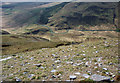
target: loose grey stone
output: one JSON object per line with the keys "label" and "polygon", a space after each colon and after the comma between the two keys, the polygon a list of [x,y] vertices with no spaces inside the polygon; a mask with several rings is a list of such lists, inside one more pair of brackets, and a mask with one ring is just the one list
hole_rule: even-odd
{"label": "loose grey stone", "polygon": [[81,54],[76,54],[76,56],[79,56]]}
{"label": "loose grey stone", "polygon": [[84,56],[87,54],[82,54]]}
{"label": "loose grey stone", "polygon": [[83,74],[82,76],[86,78],[87,78],[91,77],[87,74]]}
{"label": "loose grey stone", "polygon": [[101,60],[101,58],[98,58],[98,62],[102,61]]}
{"label": "loose grey stone", "polygon": [[103,68],[103,70],[109,70],[107,68]]}
{"label": "loose grey stone", "polygon": [[114,64],[112,63],[112,62],[108,64],[110,65]]}
{"label": "loose grey stone", "polygon": [[87,62],[84,64],[88,66],[88,62]]}
{"label": "loose grey stone", "polygon": [[14,74],[9,74],[9,76],[12,76]]}
{"label": "loose grey stone", "polygon": [[32,64],[38,67],[40,67],[42,65],[40,64]]}
{"label": "loose grey stone", "polygon": [[78,76],[72,75],[69,76],[70,80],[75,80],[77,77]]}
{"label": "loose grey stone", "polygon": [[61,67],[61,65],[58,65],[57,68]]}
{"label": "loose grey stone", "polygon": [[99,51],[96,51],[97,54]]}
{"label": "loose grey stone", "polygon": [[52,73],[56,72],[58,70],[51,70]]}
{"label": "loose grey stone", "polygon": [[117,72],[120,73],[120,71]]}
{"label": "loose grey stone", "polygon": [[16,81],[19,82],[23,81],[17,77],[16,76]]}
{"label": "loose grey stone", "polygon": [[82,59],[85,60],[86,60],[86,58]]}
{"label": "loose grey stone", "polygon": [[89,78],[95,81],[101,81],[106,80],[110,80],[110,77],[107,77],[96,74],[94,74]]}
{"label": "loose grey stone", "polygon": [[68,62],[65,63],[69,64],[73,64],[73,62],[66,61]]}
{"label": "loose grey stone", "polygon": [[91,76],[92,72],[90,71],[87,71]]}
{"label": "loose grey stone", "polygon": [[34,74],[31,74],[27,77],[30,78],[34,76]]}
{"label": "loose grey stone", "polygon": [[80,72],[76,72],[73,74],[77,75],[80,75]]}
{"label": "loose grey stone", "polygon": [[33,60],[34,58],[35,57],[31,57],[30,60]]}
{"label": "loose grey stone", "polygon": [[104,72],[108,75],[109,75],[109,72]]}
{"label": "loose grey stone", "polygon": [[102,67],[102,63],[99,63],[98,66],[101,67]]}
{"label": "loose grey stone", "polygon": [[42,65],[40,68],[44,69],[44,67]]}
{"label": "loose grey stone", "polygon": [[60,60],[56,60],[55,63],[60,63],[61,61]]}
{"label": "loose grey stone", "polygon": [[6,57],[8,58],[0,59],[0,61],[4,61],[12,58],[13,57]]}
{"label": "loose grey stone", "polygon": [[23,74],[27,74],[27,72],[23,72]]}
{"label": "loose grey stone", "polygon": [[112,75],[113,79],[115,76],[116,75]]}
{"label": "loose grey stone", "polygon": [[68,81],[72,81],[70,80],[65,80]]}
{"label": "loose grey stone", "polygon": [[96,46],[92,47],[95,48],[96,48]]}
{"label": "loose grey stone", "polygon": [[22,66],[26,66],[25,65],[21,63],[20,65]]}
{"label": "loose grey stone", "polygon": [[24,57],[20,56],[21,59],[24,59],[22,58]]}
{"label": "loose grey stone", "polygon": [[48,79],[51,81],[52,81],[52,79]]}
{"label": "loose grey stone", "polygon": [[95,69],[99,67],[95,66],[94,69],[95,67]]}

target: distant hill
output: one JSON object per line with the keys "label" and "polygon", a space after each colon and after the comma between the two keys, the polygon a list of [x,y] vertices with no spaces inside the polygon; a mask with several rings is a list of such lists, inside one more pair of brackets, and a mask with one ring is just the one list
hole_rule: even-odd
{"label": "distant hill", "polygon": [[[45,2],[37,2],[39,3],[31,2],[22,2],[20,3],[11,3],[2,5],[3,17],[3,28],[14,28],[14,27],[18,28],[22,26],[31,24],[35,24],[39,23],[39,20],[42,19],[44,18],[42,17],[41,19],[41,16],[43,16],[44,12],[49,11],[48,8],[55,5],[59,4],[61,3],[55,2],[57,3]],[[53,10],[51,10],[52,13]],[[57,6],[56,8],[58,8]],[[52,9],[54,8],[50,8]]]}
{"label": "distant hill", "polygon": [[59,29],[63,29],[63,27],[66,28],[72,28],[76,27],[80,25],[89,25],[93,26],[93,25],[108,24],[106,23],[114,24],[114,21],[117,15],[116,16],[116,11],[117,3],[86,3],[76,2],[72,2],[74,3],[69,3],[64,6],[60,11],[51,17],[48,24],[51,26],[59,27]]}
{"label": "distant hill", "polygon": [[[27,3],[16,3],[4,5],[2,6],[3,8],[3,28],[17,28],[32,24],[40,24],[44,25],[44,24],[49,26],[56,27],[56,29],[71,29],[82,26],[92,26],[104,24],[112,24],[114,25],[117,18],[117,12],[116,14],[117,8],[117,3],[103,2],[94,3],[96,2],[89,3],[77,2],[65,2],[63,3]],[[81,29],[86,29],[82,27]],[[52,6],[49,4],[53,4]]]}

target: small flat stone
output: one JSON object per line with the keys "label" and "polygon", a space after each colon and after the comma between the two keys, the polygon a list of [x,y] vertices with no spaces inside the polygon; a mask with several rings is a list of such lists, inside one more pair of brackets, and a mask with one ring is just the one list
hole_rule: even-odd
{"label": "small flat stone", "polygon": [[97,71],[98,74],[100,71]]}
{"label": "small flat stone", "polygon": [[109,70],[107,68],[103,68],[103,70]]}
{"label": "small flat stone", "polygon": [[87,54],[82,54],[84,56]]}
{"label": "small flat stone", "polygon": [[69,76],[70,80],[73,80],[77,78],[77,76],[73,75],[71,75]]}
{"label": "small flat stone", "polygon": [[70,81],[72,80],[65,80],[69,82]]}
{"label": "small flat stone", "polygon": [[48,79],[51,81],[52,81],[52,79]]}
{"label": "small flat stone", "polygon": [[88,62],[87,62],[84,64],[88,66]]}
{"label": "small flat stone", "polygon": [[98,58],[98,62],[102,61],[101,60],[101,58]]}
{"label": "small flat stone", "polygon": [[92,47],[95,48],[96,48],[96,46]]}
{"label": "small flat stone", "polygon": [[98,66],[101,67],[102,67],[102,63],[99,63]]}
{"label": "small flat stone", "polygon": [[9,76],[12,76],[14,74],[9,74]]}
{"label": "small flat stone", "polygon": [[68,61],[65,63],[69,64],[73,64],[73,62],[68,62]]}
{"label": "small flat stone", "polygon": [[110,64],[109,62],[109,65],[113,65],[112,61]]}
{"label": "small flat stone", "polygon": [[16,76],[16,81],[19,82],[23,81],[17,77]]}
{"label": "small flat stone", "polygon": [[31,57],[30,60],[33,60],[34,58],[35,57]]}
{"label": "small flat stone", "polygon": [[73,74],[77,75],[80,75],[80,72],[76,72]]}
{"label": "small flat stone", "polygon": [[40,67],[42,65],[40,64],[32,64],[38,67]]}
{"label": "small flat stone", "polygon": [[95,66],[94,69],[95,67],[95,69],[99,67]]}
{"label": "small flat stone", "polygon": [[60,66],[57,66],[58,69]]}
{"label": "small flat stone", "polygon": [[27,77],[30,78],[34,76],[34,74],[31,74]]}
{"label": "small flat stone", "polygon": [[96,53],[100,52],[98,51],[94,52]]}
{"label": "small flat stone", "polygon": [[23,72],[23,74],[27,74],[27,72]]}
{"label": "small flat stone", "polygon": [[95,81],[101,81],[106,80],[110,80],[110,77],[107,77],[96,74],[94,74],[89,78]]}
{"label": "small flat stone", "polygon": [[60,60],[56,60],[55,63],[60,63],[61,61]]}
{"label": "small flat stone", "polygon": [[22,58],[24,57],[20,56],[21,59],[24,59]]}
{"label": "small flat stone", "polygon": [[87,78],[91,77],[87,74],[83,74],[82,76],[86,78]]}
{"label": "small flat stone", "polygon": [[42,65],[40,68],[44,69],[44,67]]}
{"label": "small flat stone", "polygon": [[8,58],[0,59],[0,61],[4,61],[12,58],[13,57],[6,57]]}
{"label": "small flat stone", "polygon": [[57,55],[53,54],[51,55],[54,57]]}
{"label": "small flat stone", "polygon": [[52,73],[56,72],[58,70],[51,70]]}
{"label": "small flat stone", "polygon": [[92,72],[90,71],[87,71],[91,76]]}
{"label": "small flat stone", "polygon": [[104,72],[108,75],[109,75],[109,72]]}
{"label": "small flat stone", "polygon": [[76,54],[76,56],[79,56],[81,54]]}
{"label": "small flat stone", "polygon": [[86,60],[86,58],[82,59],[85,60]]}

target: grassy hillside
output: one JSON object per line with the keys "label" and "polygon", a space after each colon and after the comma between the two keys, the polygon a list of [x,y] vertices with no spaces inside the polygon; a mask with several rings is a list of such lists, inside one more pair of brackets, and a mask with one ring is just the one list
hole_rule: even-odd
{"label": "grassy hillside", "polygon": [[19,53],[33,50],[37,49],[46,48],[51,48],[56,47],[60,45],[60,46],[63,45],[69,44],[69,42],[59,41],[51,41],[47,39],[37,36],[28,35],[30,36],[24,35],[1,35],[3,36],[0,35],[2,38],[2,55],[11,54]]}
{"label": "grassy hillside", "polygon": [[57,13],[52,17],[50,19],[48,24],[52,26],[59,27],[59,29],[67,28],[71,28],[78,27],[80,25],[93,25],[91,26],[96,25],[106,24],[108,23],[113,24],[113,22],[116,17],[115,18],[116,14],[115,9],[117,5],[117,3],[83,3],[75,2],[73,3],[69,3],[66,5]]}
{"label": "grassy hillside", "polygon": [[[15,3],[7,5],[3,5],[3,11],[4,15],[3,24],[4,26],[4,21],[6,21],[5,24],[5,28],[8,27],[14,27],[18,28],[26,25],[35,24],[47,24],[50,26],[57,27],[57,29],[66,29],[75,28],[81,26],[92,26],[104,24],[110,23],[111,24],[115,24],[115,19],[117,19],[117,12],[116,14],[117,8],[116,9],[117,3],[87,3],[75,2],[67,3],[69,2],[65,2],[63,3],[62,3],[49,7],[49,3]],[[48,7],[45,7],[41,8],[38,6],[44,6],[44,4],[48,4]],[[30,7],[32,8],[29,8]]]}
{"label": "grassy hillside", "polygon": [[[7,57],[12,57],[12,58],[8,60],[5,60],[1,63],[3,63],[2,68],[3,66],[3,72],[4,78],[3,76],[3,81],[44,81],[71,81],[70,76],[70,75],[74,75],[77,77],[73,80],[76,81],[93,81],[91,78],[91,76],[95,74],[107,77],[110,77],[111,82],[113,80],[117,81],[114,77],[118,75],[118,38],[111,38],[107,37],[106,39],[102,39],[96,38],[93,39],[89,37],[87,40],[81,43],[76,45],[62,46],[55,48],[48,48],[40,49],[29,52],[18,53],[13,55],[9,55],[3,56],[3,59]],[[31,45],[30,43],[24,46],[21,43],[22,47],[18,49],[25,49],[25,46],[29,46],[33,47],[33,45]],[[37,47],[39,45],[40,47],[41,43],[36,43]],[[15,51],[15,48],[11,48],[10,50]],[[88,37],[90,33],[86,32],[88,35]],[[76,72],[79,72],[77,75]],[[103,34],[104,32],[100,33]],[[55,70],[54,71],[54,72],[51,71]],[[88,77],[85,76],[87,75]]]}
{"label": "grassy hillside", "polygon": [[[2,6],[3,10],[3,17],[4,15],[3,22],[3,28],[6,27],[4,28],[8,27],[9,28],[14,27],[18,27],[18,28],[25,25],[36,24],[46,24],[48,22],[48,18],[50,17],[62,8],[65,4],[65,3],[60,4],[58,3],[53,3],[55,4],[50,3],[45,3],[41,2],[43,3],[14,3],[6,5],[4,5]],[[48,4],[48,6],[46,5]]]}

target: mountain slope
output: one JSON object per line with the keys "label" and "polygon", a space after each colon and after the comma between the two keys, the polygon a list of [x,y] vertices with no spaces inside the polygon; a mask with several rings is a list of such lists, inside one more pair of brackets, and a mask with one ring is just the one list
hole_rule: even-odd
{"label": "mountain slope", "polygon": [[4,28],[9,27],[7,28],[14,27],[20,27],[26,25],[35,24],[42,23],[46,23],[48,19],[48,17],[49,17],[53,14],[60,10],[60,8],[64,6],[66,4],[62,3],[62,4],[55,2],[57,3],[53,3],[45,2],[47,3],[41,2],[37,3],[14,3],[6,5],[4,5],[2,6],[3,10],[3,27],[6,27]]}
{"label": "mountain slope", "polygon": [[[12,8],[11,5],[7,5],[7,7],[3,5],[3,14],[4,12],[3,21],[3,27],[8,28],[18,28],[22,27],[26,25],[35,24],[43,24],[41,25],[47,24],[48,26],[57,27],[54,29],[58,30],[65,29],[76,29],[74,28],[87,29],[82,26],[92,26],[99,25],[97,26],[104,24],[110,24],[114,25],[117,18],[117,12],[116,14],[117,8],[116,9],[117,3],[101,2],[92,3],[74,2],[66,2],[62,3],[37,3],[35,6],[35,3],[13,3]],[[50,5],[50,4],[55,4],[51,6]],[[23,6],[23,7],[20,7],[20,5]],[[48,7],[44,6],[47,5],[48,5]],[[28,7],[32,6],[31,7],[31,8]],[[23,8],[24,6],[26,8]]]}
{"label": "mountain slope", "polygon": [[66,5],[57,13],[52,17],[50,19],[48,24],[51,26],[59,27],[59,29],[63,29],[63,27],[66,28],[73,28],[80,25],[99,25],[101,24],[112,23],[113,25],[113,21],[116,15],[115,10],[115,9],[117,5],[117,3],[86,3],[72,2],[74,3],[69,3]]}

